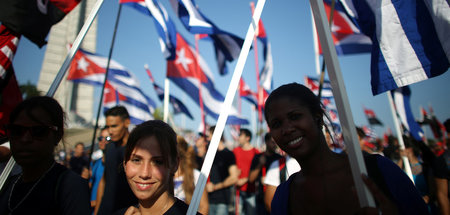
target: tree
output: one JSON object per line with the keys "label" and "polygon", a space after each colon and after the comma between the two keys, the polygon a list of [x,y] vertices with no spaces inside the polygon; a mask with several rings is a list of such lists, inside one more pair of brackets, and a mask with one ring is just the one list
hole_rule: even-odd
{"label": "tree", "polygon": [[28,81],[27,83],[19,86],[21,93],[22,91],[22,95],[23,99],[25,99],[36,96],[40,96],[41,95],[41,91],[37,90],[37,87]]}

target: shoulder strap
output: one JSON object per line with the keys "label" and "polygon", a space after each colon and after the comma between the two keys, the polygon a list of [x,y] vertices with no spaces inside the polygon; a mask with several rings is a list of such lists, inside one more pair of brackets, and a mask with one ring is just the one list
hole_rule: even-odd
{"label": "shoulder strap", "polygon": [[280,183],[282,183],[286,181],[286,159],[284,156],[280,158],[279,161],[280,178]]}

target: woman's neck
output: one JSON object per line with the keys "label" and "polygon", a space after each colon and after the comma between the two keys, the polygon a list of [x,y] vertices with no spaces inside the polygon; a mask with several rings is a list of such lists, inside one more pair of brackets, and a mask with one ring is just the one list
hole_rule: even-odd
{"label": "woman's neck", "polygon": [[319,146],[311,155],[305,158],[296,159],[299,163],[301,167],[302,174],[307,175],[321,175],[326,174],[330,171],[334,171],[340,166],[346,162],[346,156],[332,152],[328,147],[323,136],[318,142]]}
{"label": "woman's neck", "polygon": [[23,174],[22,178],[24,182],[30,182],[38,180],[41,177],[48,172],[54,163],[55,162],[53,159],[49,159],[41,162],[32,166],[23,166],[22,169],[23,170]]}
{"label": "woman's neck", "polygon": [[162,194],[159,198],[154,201],[139,201],[139,211],[143,214],[164,214],[175,202],[175,198],[166,191],[166,192]]}

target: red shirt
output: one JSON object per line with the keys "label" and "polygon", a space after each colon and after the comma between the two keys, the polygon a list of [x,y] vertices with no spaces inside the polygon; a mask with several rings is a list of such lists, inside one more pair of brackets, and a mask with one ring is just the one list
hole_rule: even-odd
{"label": "red shirt", "polygon": [[[237,167],[241,170],[241,175],[240,173],[239,179],[248,177],[250,172],[251,163],[254,156],[260,152],[255,148],[253,148],[249,150],[244,150],[240,147],[236,147],[233,151],[234,155],[235,153],[236,163]],[[255,187],[254,183],[250,183],[246,182],[243,186],[237,188],[241,191],[251,192],[255,192]]]}

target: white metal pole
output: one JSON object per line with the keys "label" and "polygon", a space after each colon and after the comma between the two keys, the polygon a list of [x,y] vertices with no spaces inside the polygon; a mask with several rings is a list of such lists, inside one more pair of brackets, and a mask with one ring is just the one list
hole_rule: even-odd
{"label": "white metal pole", "polygon": [[364,184],[361,177],[362,174],[367,174],[367,172],[356,132],[356,128],[354,122],[344,83],[340,69],[335,48],[331,37],[331,33],[324,7],[323,0],[310,0],[310,2],[319,36],[319,38],[323,52],[323,56],[325,60],[331,83],[334,97],[337,107],[342,127],[344,139],[347,146],[349,159],[359,201],[361,207],[375,207],[375,203],[368,189]]}
{"label": "white metal pole", "polygon": [[234,72],[223,104],[221,110],[215,129],[213,133],[211,142],[207,151],[204,162],[201,169],[201,173],[197,182],[194,192],[187,214],[192,215],[196,214],[197,212],[201,197],[206,184],[207,178],[209,174],[218,146],[221,137],[231,108],[234,97],[236,93],[243,70],[256,29],[263,9],[265,4],[266,0],[258,0],[252,19],[252,21],[249,26],[240,54],[238,58]]}
{"label": "white metal pole", "polygon": [[320,76],[321,70],[319,60],[319,49],[318,44],[317,31],[315,21],[313,17],[312,9],[310,7],[311,17],[313,38],[314,54],[315,62],[316,72],[318,76]]}
{"label": "white metal pole", "polygon": [[[404,150],[406,148],[405,147],[402,135],[403,135],[403,132],[401,132],[400,124],[398,119],[396,110],[395,108],[393,99],[390,91],[389,91],[385,94],[387,94],[388,100],[390,106],[392,117],[393,117],[394,125],[395,128],[397,133],[397,137],[399,144],[400,150]],[[405,170],[406,173],[409,177],[414,184],[414,181],[410,165],[408,158],[405,156],[401,156]]]}
{"label": "white metal pole", "polygon": [[165,78],[164,96],[164,106],[163,121],[167,123],[169,112],[169,91],[170,83],[168,78]]}

